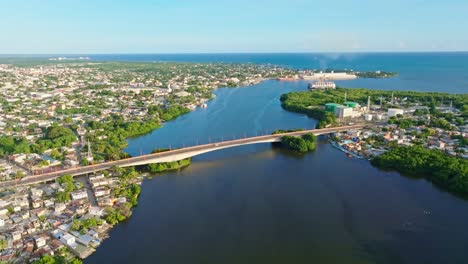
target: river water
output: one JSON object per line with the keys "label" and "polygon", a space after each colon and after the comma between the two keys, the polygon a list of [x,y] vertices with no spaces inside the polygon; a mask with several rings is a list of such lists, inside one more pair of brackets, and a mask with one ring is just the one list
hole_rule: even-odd
{"label": "river water", "polygon": [[[348,263],[467,263],[468,246],[468,202],[439,190],[426,181],[407,178],[393,172],[383,172],[373,167],[366,161],[349,158],[328,144],[322,138],[315,152],[300,156],[263,144],[227,149],[194,157],[192,165],[180,171],[162,174],[144,181],[140,200],[130,220],[118,225],[110,232],[110,236],[85,263],[166,263],[170,264],[213,263]],[[307,89],[305,82],[279,82],[271,80],[251,87],[217,89],[217,98],[209,103],[207,109],[199,109],[166,124],[161,128],[148,135],[129,140],[128,152],[133,155],[149,152],[156,147],[179,147],[219,140],[270,133],[275,129],[314,128],[315,121],[299,114],[290,113],[281,109],[279,99],[282,93]]]}

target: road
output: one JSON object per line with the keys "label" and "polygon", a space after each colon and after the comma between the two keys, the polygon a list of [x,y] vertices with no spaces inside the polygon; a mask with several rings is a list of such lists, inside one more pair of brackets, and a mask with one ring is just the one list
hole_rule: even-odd
{"label": "road", "polygon": [[64,170],[26,177],[21,180],[13,180],[0,183],[0,188],[5,188],[17,186],[28,185],[55,180],[57,178],[64,175],[69,174],[74,176],[86,174],[109,169],[115,166],[121,167],[131,164],[141,164],[158,163],[154,161],[166,157],[179,155],[185,153],[195,153],[198,151],[206,151],[245,145],[258,143],[279,141],[283,136],[300,136],[311,133],[318,135],[328,134],[353,129],[359,129],[364,127],[364,125],[352,125],[350,126],[344,126],[320,129],[306,130],[280,134],[261,136],[218,142],[183,148],[157,153],[139,156],[115,161],[111,161],[103,163],[81,167],[73,168]]}

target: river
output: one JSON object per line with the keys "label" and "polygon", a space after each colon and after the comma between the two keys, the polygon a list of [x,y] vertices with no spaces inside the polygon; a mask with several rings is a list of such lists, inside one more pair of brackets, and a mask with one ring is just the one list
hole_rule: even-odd
{"label": "river", "polygon": [[[315,152],[300,156],[274,148],[268,144],[252,145],[218,151],[194,157],[192,165],[180,171],[168,173],[144,180],[139,204],[129,220],[117,226],[110,232],[110,236],[85,263],[161,263],[165,264],[276,263],[466,263],[468,238],[466,223],[468,216],[468,202],[439,190],[426,181],[407,178],[393,172],[383,172],[373,167],[366,161],[349,158],[328,144],[322,138]],[[316,122],[302,115],[287,112],[280,108],[279,96],[284,93],[306,89],[306,82],[287,82],[267,81],[251,87],[217,89],[215,100],[210,101],[207,109],[199,109],[168,123],[164,127],[144,136],[129,140],[128,153],[135,155],[148,152],[157,147],[178,147],[220,139],[227,139],[269,133],[276,129],[311,128]]]}

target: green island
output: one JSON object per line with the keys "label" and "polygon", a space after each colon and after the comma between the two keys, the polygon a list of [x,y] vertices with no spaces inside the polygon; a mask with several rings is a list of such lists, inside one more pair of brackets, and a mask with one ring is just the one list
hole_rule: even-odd
{"label": "green island", "polygon": [[387,170],[395,170],[405,175],[416,177],[422,177],[434,183],[434,184],[451,192],[465,196],[468,195],[468,160],[456,157],[449,156],[438,150],[427,149],[421,146],[402,147],[398,146],[385,153],[374,158],[370,161],[376,167]]}
{"label": "green island", "polygon": [[285,130],[279,129],[274,131],[273,130],[272,135],[281,134],[295,132],[302,131],[305,129],[295,129]]}
{"label": "green island", "polygon": [[191,163],[191,158],[187,158],[179,161],[162,163],[152,164],[147,165],[147,170],[152,173],[157,173],[176,170],[189,166]]}
{"label": "green island", "polygon": [[386,78],[390,78],[394,77],[398,75],[398,73],[394,72],[376,71],[372,72],[351,72],[349,73],[353,73],[360,78],[381,78],[379,79]]}
{"label": "green island", "polygon": [[316,136],[311,133],[298,137],[294,136],[285,136],[281,138],[281,142],[279,142],[279,145],[284,148],[298,153],[304,153],[314,151],[316,148]]}
{"label": "green island", "polygon": [[[188,166],[191,164],[191,158],[181,160],[172,162],[157,163],[155,164],[150,164],[143,166],[142,170],[147,171],[151,173],[158,173],[177,170]],[[152,154],[159,153],[168,151],[171,149],[165,148],[157,148],[159,149],[155,149],[151,152]]]}

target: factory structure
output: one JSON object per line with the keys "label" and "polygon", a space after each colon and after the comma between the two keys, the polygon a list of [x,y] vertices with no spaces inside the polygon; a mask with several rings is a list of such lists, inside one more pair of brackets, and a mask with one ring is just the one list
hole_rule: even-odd
{"label": "factory structure", "polygon": [[[353,118],[364,117],[365,121],[370,121],[374,120],[379,121],[385,118],[395,117],[395,116],[404,114],[405,110],[397,108],[389,108],[386,113],[382,112],[371,112],[371,102],[370,97],[368,97],[367,106],[361,106],[358,102],[346,101],[342,104],[334,103],[329,103],[325,104],[325,111],[331,113],[335,114],[336,117],[340,119]],[[345,95],[345,101],[346,99],[346,93]]]}
{"label": "factory structure", "polygon": [[347,101],[342,104],[333,103],[329,103],[325,104],[325,111],[328,112],[333,113],[335,114],[337,118],[353,118],[362,116],[366,111],[367,113],[367,107],[361,107],[358,103],[354,102]]}

